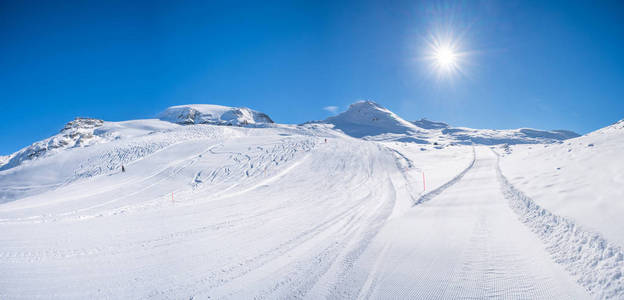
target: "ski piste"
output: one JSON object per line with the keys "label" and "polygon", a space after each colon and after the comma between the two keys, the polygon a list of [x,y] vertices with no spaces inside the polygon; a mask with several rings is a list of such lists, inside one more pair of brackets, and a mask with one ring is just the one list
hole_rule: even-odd
{"label": "ski piste", "polygon": [[247,298],[370,299],[387,298],[436,299],[474,298],[547,299],[623,298],[624,294],[624,229],[623,178],[624,123],[620,122],[580,137],[564,131],[466,129],[424,120],[410,123],[372,101],[355,102],[346,112],[326,120],[297,125],[276,124],[266,114],[249,109],[207,105],[179,106],[165,110],[157,119],[109,122],[83,118],[69,123],[58,135],[27,147],[0,160],[0,299],[29,298],[63,299],[106,298]]}

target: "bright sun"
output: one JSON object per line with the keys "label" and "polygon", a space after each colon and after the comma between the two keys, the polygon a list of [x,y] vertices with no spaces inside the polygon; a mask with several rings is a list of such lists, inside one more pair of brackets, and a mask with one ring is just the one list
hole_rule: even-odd
{"label": "bright sun", "polygon": [[432,69],[439,79],[464,74],[462,67],[465,63],[467,53],[460,50],[460,40],[454,38],[450,35],[442,36],[432,35],[427,42],[429,47],[425,59],[429,62]]}
{"label": "bright sun", "polygon": [[448,47],[440,47],[442,48],[435,49],[435,56],[436,62],[440,67],[448,69],[449,68],[456,64],[456,55],[452,49]]}

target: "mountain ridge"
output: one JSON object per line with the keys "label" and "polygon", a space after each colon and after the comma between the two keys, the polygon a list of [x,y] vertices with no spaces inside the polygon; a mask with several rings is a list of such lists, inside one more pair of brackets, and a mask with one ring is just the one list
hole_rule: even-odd
{"label": "mountain ridge", "polygon": [[[0,171],[19,166],[22,162],[40,158],[65,149],[85,147],[100,143],[106,143],[114,140],[138,136],[165,130],[170,130],[176,126],[195,125],[201,124],[252,127],[263,127],[274,123],[268,114],[245,107],[232,107],[208,104],[188,104],[169,107],[157,115],[155,119],[132,120],[119,122],[110,122],[99,119],[79,117],[65,124],[58,134],[34,143],[8,155],[0,156]],[[572,131],[562,130],[543,130],[524,128],[503,130],[483,129],[475,129],[464,127],[453,127],[446,123],[424,119],[409,122],[375,101],[363,100],[352,103],[346,111],[321,121],[306,122],[329,124],[336,130],[356,138],[375,141],[411,142],[421,144],[432,144],[440,146],[463,144],[481,144],[485,145],[554,143],[580,136]],[[624,127],[624,120],[611,125]]]}

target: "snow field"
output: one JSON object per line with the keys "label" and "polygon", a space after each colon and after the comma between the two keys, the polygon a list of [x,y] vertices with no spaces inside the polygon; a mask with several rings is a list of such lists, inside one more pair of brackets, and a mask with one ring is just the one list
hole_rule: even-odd
{"label": "snow field", "polygon": [[[623,122],[562,143],[529,145],[506,145],[499,150],[459,143],[554,142],[574,134],[566,131],[507,130],[475,130],[426,121],[408,122],[375,103],[364,101],[353,104],[347,112],[322,122],[294,125],[271,124],[269,116],[249,109],[207,105],[174,106],[161,115],[161,119],[109,122],[91,119],[75,120],[68,130],[0,160],[0,257],[0,299],[82,299],[141,298],[173,299],[306,298],[311,299],[396,298],[427,299],[470,298],[549,299],[624,298],[624,227],[621,220],[624,176],[622,172]],[[46,140],[67,141],[44,149]],[[244,127],[208,125],[204,123],[240,125]]]}
{"label": "snow field", "polygon": [[[393,212],[398,201],[409,203],[409,193],[395,155],[385,146],[339,135],[328,139],[304,134],[295,135],[291,129],[266,129],[225,128],[235,133],[215,134],[170,145],[127,164],[127,172],[85,178],[56,189],[2,205],[0,209],[0,225],[5,233],[0,244],[0,264],[5,273],[0,278],[0,297],[5,298],[127,298],[248,297],[296,297],[335,294],[338,283],[348,280],[347,271]],[[414,150],[424,166],[430,161],[449,170],[465,168],[471,157],[470,149],[459,148],[440,152]],[[102,150],[94,147],[95,158],[86,160],[96,166]],[[432,176],[432,187],[444,180],[441,176]]]}

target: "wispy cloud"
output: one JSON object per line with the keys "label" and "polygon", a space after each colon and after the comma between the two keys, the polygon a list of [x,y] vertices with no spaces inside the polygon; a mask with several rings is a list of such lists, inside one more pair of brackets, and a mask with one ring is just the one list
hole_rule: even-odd
{"label": "wispy cloud", "polygon": [[334,114],[338,111],[339,107],[337,106],[327,106],[323,108],[325,110],[333,114]]}

